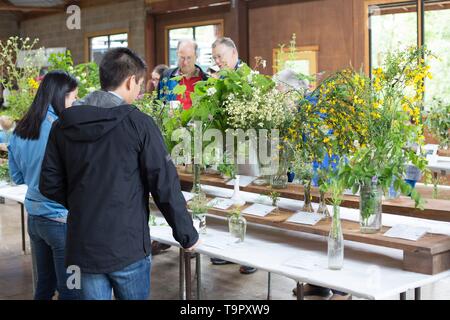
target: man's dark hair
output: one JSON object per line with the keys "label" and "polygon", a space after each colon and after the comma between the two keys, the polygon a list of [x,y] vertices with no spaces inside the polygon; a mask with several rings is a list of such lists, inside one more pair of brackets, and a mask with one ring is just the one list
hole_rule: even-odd
{"label": "man's dark hair", "polygon": [[100,80],[101,88],[106,91],[111,91],[117,89],[127,77],[135,75],[136,77],[136,81],[138,81],[145,76],[147,68],[146,63],[133,51],[127,48],[116,48],[108,51],[103,58],[100,65]]}

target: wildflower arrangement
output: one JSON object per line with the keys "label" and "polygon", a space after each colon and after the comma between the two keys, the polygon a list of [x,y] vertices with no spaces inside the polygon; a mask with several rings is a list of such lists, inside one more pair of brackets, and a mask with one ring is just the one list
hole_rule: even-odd
{"label": "wildflower arrangement", "polygon": [[[40,70],[44,62],[44,57],[45,53],[43,48],[36,49],[39,39],[32,40],[28,37],[24,39],[16,36],[8,39],[4,42],[0,41],[0,73],[2,74],[0,81],[4,88],[8,89],[10,93],[8,97],[8,108],[1,113],[15,120],[21,119],[27,111],[33,100],[39,85],[38,79]],[[20,67],[16,64],[21,54],[23,57],[23,62]]]}
{"label": "wildflower arrangement", "polygon": [[[411,48],[405,51],[397,51],[389,54],[381,68],[373,70],[373,79],[351,70],[345,72],[339,86],[329,87],[328,95],[323,99],[329,101],[326,110],[329,116],[329,124],[335,135],[334,150],[348,156],[348,160],[341,159],[342,165],[339,171],[339,178],[343,180],[346,187],[352,187],[355,193],[359,187],[376,184],[381,186],[385,191],[392,185],[395,190],[411,196],[419,208],[423,204],[417,191],[404,182],[403,178],[408,164],[413,164],[422,171],[426,170],[426,159],[421,150],[424,141],[420,112],[423,103],[424,79],[430,77],[429,68],[425,63],[424,57],[430,54],[426,49]],[[338,116],[332,109],[336,105],[348,111],[355,119],[346,120],[347,115]],[[352,127],[352,132],[348,131],[341,125],[341,121]],[[351,123],[356,120],[360,123]]]}

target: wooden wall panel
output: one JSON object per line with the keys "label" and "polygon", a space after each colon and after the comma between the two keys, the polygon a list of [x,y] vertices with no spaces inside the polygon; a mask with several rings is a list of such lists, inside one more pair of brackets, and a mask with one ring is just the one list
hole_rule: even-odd
{"label": "wooden wall panel", "polygon": [[358,62],[353,61],[354,57],[354,41],[353,0],[321,0],[323,1],[303,2],[257,8],[251,9],[249,13],[250,59],[256,56],[261,56],[269,61],[265,73],[272,73],[272,50],[282,43],[289,43],[292,33],[297,33],[297,46],[319,46],[319,71],[331,72]]}

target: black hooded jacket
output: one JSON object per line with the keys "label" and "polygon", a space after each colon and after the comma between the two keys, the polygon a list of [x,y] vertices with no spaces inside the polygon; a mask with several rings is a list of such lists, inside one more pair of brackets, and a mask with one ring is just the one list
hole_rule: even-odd
{"label": "black hooded jacket", "polygon": [[186,209],[186,203],[182,194],[176,169],[166,149],[159,129],[151,118],[129,104],[115,107],[103,108],[92,106],[75,106],[64,111],[52,127],[42,167],[39,186],[41,193],[47,197],[64,205],[69,211],[67,226],[66,265],[77,265],[85,273],[108,273],[117,271],[151,254],[151,244],[149,226],[149,192],[172,228],[174,237],[185,249],[193,246],[198,241],[198,235],[193,226],[192,220]]}

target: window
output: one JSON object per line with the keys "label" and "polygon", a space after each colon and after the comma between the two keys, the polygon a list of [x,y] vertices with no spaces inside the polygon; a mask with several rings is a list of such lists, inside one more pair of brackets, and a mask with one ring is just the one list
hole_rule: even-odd
{"label": "window", "polygon": [[422,6],[422,0],[415,0],[386,4],[370,5],[368,9],[369,17],[369,65],[371,69],[379,66],[386,53],[392,50],[401,49],[414,45],[425,45],[438,59],[431,58],[429,62],[433,79],[427,79],[425,85],[425,106],[428,107],[434,97],[450,103],[450,0],[425,0]]}
{"label": "window", "polygon": [[427,78],[425,85],[426,90],[425,97],[425,102],[431,102],[433,98],[438,98],[450,104],[450,1],[437,1],[425,3],[424,26],[425,33],[424,36],[424,42],[429,50],[439,58],[429,60],[430,70],[433,76],[431,80]]}
{"label": "window", "polygon": [[179,41],[183,39],[194,39],[198,45],[199,54],[197,63],[203,70],[207,70],[208,67],[212,65],[212,50],[211,45],[216,39],[222,36],[223,31],[223,22],[219,22],[201,25],[173,27],[168,27],[168,65],[172,68],[177,66],[177,46]]}
{"label": "window", "polygon": [[369,27],[370,65],[371,69],[379,67],[384,58],[385,54],[390,51],[400,49],[404,49],[411,46],[417,45],[417,19],[416,0],[399,4],[377,5],[373,5],[369,7]]}
{"label": "window", "polygon": [[117,34],[104,35],[89,37],[89,60],[100,64],[101,60],[106,52],[111,48],[124,47],[128,47],[128,33],[119,33]]}

